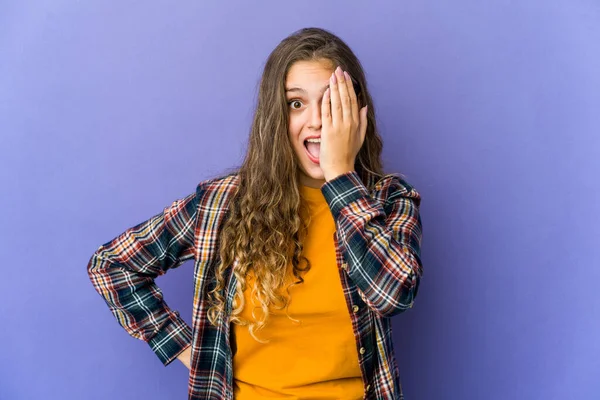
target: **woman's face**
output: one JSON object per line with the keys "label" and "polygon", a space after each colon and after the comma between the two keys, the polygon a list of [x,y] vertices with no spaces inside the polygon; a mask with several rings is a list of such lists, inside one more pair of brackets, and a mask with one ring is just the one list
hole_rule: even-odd
{"label": "woman's face", "polygon": [[[299,174],[301,184],[315,188],[320,188],[325,182],[324,175],[317,161],[311,160],[304,142],[309,137],[321,137],[321,102],[324,92],[329,84],[329,79],[334,70],[333,64],[327,60],[319,61],[299,61],[293,64],[289,70],[286,79],[286,98],[288,105],[288,123],[290,140],[300,166]],[[311,145],[311,149],[319,150],[320,144],[316,145]]]}

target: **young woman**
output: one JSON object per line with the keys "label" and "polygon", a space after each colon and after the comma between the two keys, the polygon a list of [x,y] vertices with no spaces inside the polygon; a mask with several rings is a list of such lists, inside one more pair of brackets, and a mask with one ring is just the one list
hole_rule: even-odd
{"label": "young woman", "polygon": [[[189,399],[258,399],[280,397],[295,399],[403,399],[389,318],[413,306],[422,273],[420,251],[422,234],[419,193],[398,174],[383,174],[380,158],[382,142],[376,127],[375,112],[359,60],[342,40],[324,29],[306,28],[291,34],[272,51],[264,69],[244,164],[232,173],[200,182],[193,193],[174,202],[157,215],[133,227],[98,248],[87,266],[90,279],[117,319],[130,335],[147,342],[165,365],[178,358],[190,369]],[[192,328],[167,305],[153,279],[193,258],[195,285]]]}

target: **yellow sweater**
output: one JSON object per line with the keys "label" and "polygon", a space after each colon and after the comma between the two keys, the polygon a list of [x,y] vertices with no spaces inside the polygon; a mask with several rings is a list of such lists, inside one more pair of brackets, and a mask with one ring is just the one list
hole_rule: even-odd
{"label": "yellow sweater", "polygon": [[[234,397],[241,400],[282,398],[291,399],[315,398],[324,399],[363,399],[363,386],[353,330],[336,263],[334,242],[335,222],[320,188],[300,186],[302,197],[309,205],[311,220],[303,254],[311,261],[311,270],[303,275],[305,282],[290,289],[291,300],[289,311],[290,317],[302,321],[298,324],[287,317],[285,311],[271,308],[265,327],[256,333],[260,339],[270,339],[269,343],[259,343],[250,336],[247,326],[232,324],[232,339],[237,349],[233,357],[234,385]],[[252,322],[252,303],[250,295],[254,282],[253,275],[249,274],[244,294],[245,304],[242,317]],[[255,299],[257,317],[263,315]]]}

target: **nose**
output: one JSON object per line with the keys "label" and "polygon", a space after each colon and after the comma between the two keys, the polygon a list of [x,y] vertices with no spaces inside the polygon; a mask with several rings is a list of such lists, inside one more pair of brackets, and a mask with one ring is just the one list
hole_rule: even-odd
{"label": "nose", "polygon": [[311,107],[309,125],[309,127],[314,130],[320,130],[321,128],[322,123],[321,116],[321,109],[320,105],[315,105]]}

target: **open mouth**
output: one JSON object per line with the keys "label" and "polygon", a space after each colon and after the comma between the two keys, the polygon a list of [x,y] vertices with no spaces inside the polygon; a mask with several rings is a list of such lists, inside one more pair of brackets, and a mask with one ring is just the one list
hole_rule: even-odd
{"label": "open mouth", "polygon": [[313,163],[318,164],[319,164],[320,148],[320,143],[316,143],[304,141],[304,147],[308,157]]}

